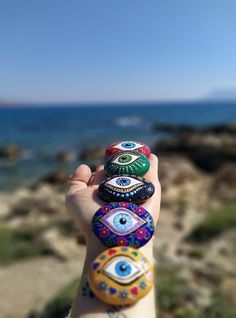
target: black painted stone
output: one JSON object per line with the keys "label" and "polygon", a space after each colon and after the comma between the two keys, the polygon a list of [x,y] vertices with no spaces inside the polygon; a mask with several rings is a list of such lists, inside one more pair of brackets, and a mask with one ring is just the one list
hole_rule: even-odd
{"label": "black painted stone", "polygon": [[98,191],[99,191],[99,195],[104,201],[109,202],[121,202],[121,201],[138,203],[146,200],[152,196],[155,190],[154,185],[148,180],[141,177],[124,175],[118,175],[106,178],[100,185]]}

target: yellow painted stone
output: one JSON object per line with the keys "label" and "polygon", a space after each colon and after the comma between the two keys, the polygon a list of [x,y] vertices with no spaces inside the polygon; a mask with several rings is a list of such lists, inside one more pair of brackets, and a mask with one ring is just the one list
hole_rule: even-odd
{"label": "yellow painted stone", "polygon": [[153,267],[144,255],[139,250],[128,247],[123,247],[114,247],[107,250],[100,254],[93,262],[89,271],[88,278],[89,284],[91,289],[100,300],[106,303],[114,305],[127,305],[132,304],[147,295],[153,286]]}

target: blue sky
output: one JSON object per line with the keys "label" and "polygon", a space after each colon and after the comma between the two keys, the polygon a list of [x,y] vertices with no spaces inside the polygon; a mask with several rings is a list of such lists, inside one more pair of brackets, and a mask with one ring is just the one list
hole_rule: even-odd
{"label": "blue sky", "polygon": [[84,101],[189,99],[200,98],[217,88],[236,88],[236,0],[98,0],[0,0],[0,98],[13,100],[42,101]]}

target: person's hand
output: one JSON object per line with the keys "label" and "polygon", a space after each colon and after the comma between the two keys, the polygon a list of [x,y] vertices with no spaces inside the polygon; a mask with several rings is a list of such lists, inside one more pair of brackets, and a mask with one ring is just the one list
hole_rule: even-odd
{"label": "person's hand", "polygon": [[[85,236],[88,247],[91,245],[95,246],[99,244],[91,229],[91,221],[94,214],[100,207],[106,203],[99,198],[98,191],[99,184],[106,178],[103,165],[98,168],[96,173],[92,174],[91,169],[87,165],[81,164],[76,170],[69,180],[69,187],[66,199],[66,205],[78,225],[79,229]],[[154,195],[141,205],[153,216],[155,223],[157,222],[160,210],[161,190],[160,184],[158,178],[158,158],[152,153],[150,157],[150,168],[144,177],[153,183],[155,187]]]}
{"label": "person's hand", "polygon": [[[98,317],[105,318],[110,312],[114,312],[120,316],[130,318],[148,315],[148,317],[152,318],[156,317],[154,288],[148,295],[133,306],[126,308],[117,308],[103,303],[97,299],[83,296],[83,290],[87,288],[88,284],[87,279],[88,272],[91,264],[98,255],[107,248],[96,238],[92,231],[91,223],[93,216],[100,207],[106,203],[99,198],[98,193],[99,184],[104,180],[105,176],[104,167],[100,166],[95,174],[91,174],[91,169],[86,165],[80,165],[70,179],[68,192],[66,198],[66,204],[68,209],[77,223],[80,230],[85,236],[87,244],[87,252],[83,270],[81,276],[80,283],[75,300],[72,306],[70,318],[85,317]],[[151,154],[150,158],[150,168],[144,177],[153,183],[155,187],[155,194],[141,205],[152,214],[155,224],[158,219],[160,208],[161,190],[158,178],[158,160],[155,155]],[[152,264],[153,262],[153,238],[147,244],[140,249]]]}

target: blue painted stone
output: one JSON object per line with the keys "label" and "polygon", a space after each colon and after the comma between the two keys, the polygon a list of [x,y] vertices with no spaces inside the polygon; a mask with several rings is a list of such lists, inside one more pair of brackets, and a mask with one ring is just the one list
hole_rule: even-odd
{"label": "blue painted stone", "polygon": [[107,202],[118,201],[122,201],[138,203],[146,200],[152,196],[155,190],[154,185],[149,181],[141,177],[121,175],[116,176],[108,177],[100,184],[98,191],[99,191],[99,195],[103,200]]}
{"label": "blue painted stone", "polygon": [[98,210],[95,214],[92,220],[92,229],[97,238],[106,246],[110,247],[119,246],[128,246],[136,248],[139,248],[144,245],[150,240],[153,235],[155,229],[155,225],[152,217],[150,213],[141,206],[133,203],[123,202],[112,202],[105,205]]}
{"label": "blue painted stone", "polygon": [[104,168],[108,176],[120,175],[124,174],[129,175],[142,176],[149,170],[150,164],[149,160],[143,155],[140,153],[136,151],[124,151],[113,154],[109,157],[105,162]]}

